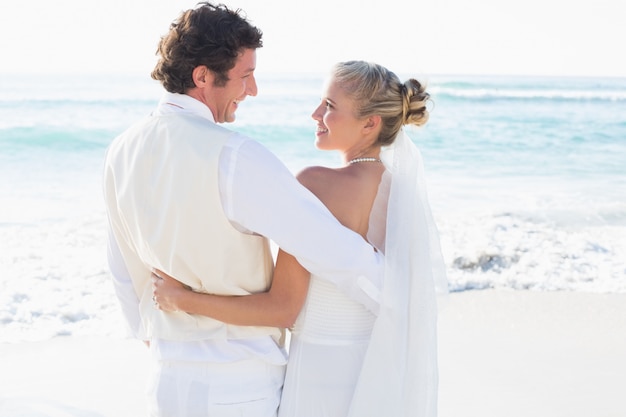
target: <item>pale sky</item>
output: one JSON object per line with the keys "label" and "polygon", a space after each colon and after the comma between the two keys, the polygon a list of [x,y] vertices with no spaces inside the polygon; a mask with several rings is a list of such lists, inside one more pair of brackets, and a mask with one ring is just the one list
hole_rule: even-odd
{"label": "pale sky", "polygon": [[[252,22],[264,32],[264,47],[258,51],[257,72],[325,72],[336,61],[359,59],[375,61],[396,72],[419,75],[460,74],[626,76],[626,23],[626,2],[622,0],[516,0],[307,0],[223,0],[226,5],[244,10]],[[60,72],[101,73],[112,72],[149,73],[155,62],[154,53],[158,40],[181,10],[195,6],[197,0],[2,0],[0,7],[0,73],[56,73]]]}

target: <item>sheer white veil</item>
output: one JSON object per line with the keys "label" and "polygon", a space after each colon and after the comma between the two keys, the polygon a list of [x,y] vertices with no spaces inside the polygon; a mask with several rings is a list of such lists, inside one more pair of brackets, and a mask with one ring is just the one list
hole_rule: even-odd
{"label": "sheer white veil", "polygon": [[387,169],[383,177],[379,193],[389,191],[385,240],[385,277],[380,312],[374,326],[371,339],[350,409],[350,417],[389,416],[435,417],[437,413],[438,374],[437,363],[437,296],[447,294],[447,283],[437,230],[428,201],[420,152],[402,129],[392,145],[383,149],[381,157]]}

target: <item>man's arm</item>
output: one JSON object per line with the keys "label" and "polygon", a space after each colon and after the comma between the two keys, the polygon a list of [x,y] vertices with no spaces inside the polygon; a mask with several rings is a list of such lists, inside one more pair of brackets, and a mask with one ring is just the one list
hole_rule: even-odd
{"label": "man's arm", "polygon": [[384,260],[360,235],[341,225],[325,206],[308,190],[299,183],[294,176],[278,158],[257,142],[239,138],[230,142],[220,157],[220,191],[226,215],[232,222],[248,230],[270,238],[279,245],[282,250],[293,255],[311,273],[334,283],[347,295],[363,304],[373,312],[377,312],[380,298]]}
{"label": "man's arm", "polygon": [[120,303],[123,315],[126,321],[132,336],[139,339],[144,339],[145,333],[139,311],[139,300],[135,291],[125,263],[118,245],[114,237],[110,224],[108,232],[107,254],[108,262],[115,292]]}

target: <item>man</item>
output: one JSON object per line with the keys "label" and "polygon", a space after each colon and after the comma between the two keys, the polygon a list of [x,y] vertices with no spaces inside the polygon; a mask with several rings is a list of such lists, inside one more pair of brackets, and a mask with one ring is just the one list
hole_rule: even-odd
{"label": "man", "polygon": [[135,336],[149,343],[155,366],[149,391],[149,408],[152,416],[276,416],[287,356],[282,345],[282,329],[229,325],[209,318],[161,311],[153,305],[150,277],[152,268],[159,268],[198,291],[239,296],[266,290],[270,285],[273,263],[267,238],[271,239],[313,273],[333,277],[341,290],[376,311],[383,261],[362,238],[342,226],[311,193],[299,184],[279,160],[258,143],[215,124],[234,121],[239,102],[258,93],[255,79],[256,49],[262,47],[262,33],[232,9],[201,2],[196,8],[183,12],[159,43],[160,60],[152,74],[167,90],[154,113],[117,137],[106,153],[104,176],[104,195],[110,223],[109,258],[114,284],[126,318]]}

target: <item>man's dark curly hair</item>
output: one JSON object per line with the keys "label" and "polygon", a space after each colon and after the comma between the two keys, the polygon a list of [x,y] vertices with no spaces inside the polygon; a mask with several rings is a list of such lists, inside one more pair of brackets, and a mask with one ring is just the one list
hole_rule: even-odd
{"label": "man's dark curly hair", "polygon": [[262,47],[262,32],[247,21],[240,9],[231,10],[222,4],[214,5],[208,2],[199,2],[196,8],[185,11],[170,26],[169,32],[161,38],[157,51],[159,60],[151,74],[152,78],[161,82],[167,91],[173,93],[185,93],[191,88],[195,87],[192,77],[193,69],[201,65],[205,66],[216,75],[214,85],[219,86],[224,86],[228,80],[228,71],[235,66],[237,58],[244,49],[256,49]]}

